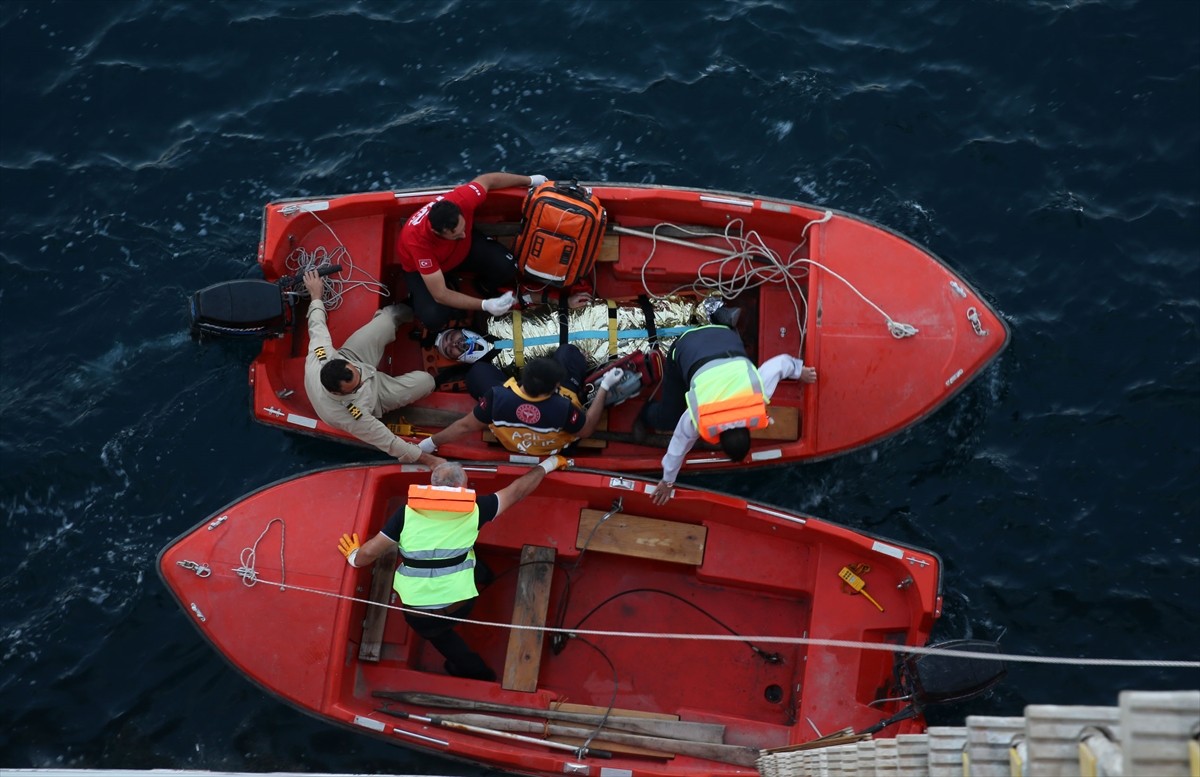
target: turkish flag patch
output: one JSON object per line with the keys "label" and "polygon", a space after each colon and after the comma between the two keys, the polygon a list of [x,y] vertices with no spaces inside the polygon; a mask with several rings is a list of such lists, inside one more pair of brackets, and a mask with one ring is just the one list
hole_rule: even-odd
{"label": "turkish flag patch", "polygon": [[430,270],[435,268],[435,264],[433,260],[429,258],[419,258],[418,261],[418,270]]}

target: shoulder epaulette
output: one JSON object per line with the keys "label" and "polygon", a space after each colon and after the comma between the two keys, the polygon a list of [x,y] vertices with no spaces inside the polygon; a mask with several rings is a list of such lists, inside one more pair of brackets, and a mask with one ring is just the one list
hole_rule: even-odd
{"label": "shoulder epaulette", "polygon": [[319,346],[314,349],[314,353],[318,360],[323,361],[327,359],[326,351],[324,346]]}
{"label": "shoulder epaulette", "polygon": [[357,406],[352,403],[347,403],[346,407],[354,419],[357,420],[362,416],[362,412]]}

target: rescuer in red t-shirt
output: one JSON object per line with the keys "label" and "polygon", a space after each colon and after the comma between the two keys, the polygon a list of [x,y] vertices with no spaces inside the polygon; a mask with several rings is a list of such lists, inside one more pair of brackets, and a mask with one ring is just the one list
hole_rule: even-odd
{"label": "rescuer in red t-shirt", "polygon": [[[500,295],[500,287],[516,285],[517,269],[512,254],[499,242],[473,231],[474,212],[492,189],[538,186],[547,180],[543,175],[528,176],[501,172],[481,174],[469,183],[460,186],[417,211],[400,230],[396,246],[399,263],[405,273],[416,317],[430,331],[437,331],[445,327],[457,310],[469,311],[484,310],[494,316],[504,315],[512,308],[514,297],[512,290]],[[484,296],[477,297],[456,290],[445,274],[461,266],[475,273],[477,287]]]}

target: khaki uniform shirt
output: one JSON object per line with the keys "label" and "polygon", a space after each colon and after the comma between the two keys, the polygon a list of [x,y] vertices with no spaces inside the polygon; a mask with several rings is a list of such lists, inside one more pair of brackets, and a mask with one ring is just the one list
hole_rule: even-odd
{"label": "khaki uniform shirt", "polygon": [[[380,419],[384,412],[377,390],[377,382],[384,376],[377,376],[377,367],[357,360],[333,347],[327,324],[325,309],[322,300],[312,300],[308,309],[309,349],[305,364],[305,385],[308,396],[318,417],[329,425],[349,433],[363,442],[373,446],[402,462],[413,462],[422,455],[419,448],[395,435]],[[359,389],[348,395],[334,394],[325,389],[320,380],[320,372],[325,363],[334,358],[346,359],[362,371],[362,383]]]}

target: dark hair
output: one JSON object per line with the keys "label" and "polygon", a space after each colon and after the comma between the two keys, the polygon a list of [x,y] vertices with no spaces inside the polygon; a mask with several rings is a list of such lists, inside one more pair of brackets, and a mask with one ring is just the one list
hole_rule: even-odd
{"label": "dark hair", "polygon": [[534,396],[541,396],[551,393],[566,377],[566,370],[561,364],[552,358],[540,357],[529,360],[522,371],[519,383],[526,392]]}
{"label": "dark hair", "polygon": [[431,228],[436,232],[440,233],[457,227],[459,218],[462,214],[460,209],[455,203],[445,200],[441,200],[434,203],[431,208],[428,216]]}
{"label": "dark hair", "polygon": [[320,375],[321,384],[324,388],[333,393],[339,393],[343,382],[351,381],[355,378],[349,367],[349,362],[344,359],[337,358],[330,361],[321,368]]}
{"label": "dark hair", "polygon": [[720,446],[732,461],[742,461],[749,452],[751,441],[749,429],[742,427],[722,431],[719,436]]}

